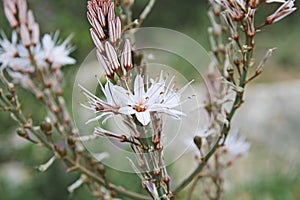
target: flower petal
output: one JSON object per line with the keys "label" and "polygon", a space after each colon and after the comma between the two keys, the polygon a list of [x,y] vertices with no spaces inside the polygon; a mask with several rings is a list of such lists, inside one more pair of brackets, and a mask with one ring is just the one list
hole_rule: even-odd
{"label": "flower petal", "polygon": [[136,98],[136,100],[137,102],[141,102],[145,101],[143,99],[145,95],[144,86],[144,84],[143,79],[141,75],[137,75],[135,79],[134,86],[134,95]]}
{"label": "flower petal", "polygon": [[128,106],[123,106],[125,107],[121,107],[118,111],[120,113],[127,115],[131,115],[136,113],[136,112],[133,108]]}
{"label": "flower petal", "polygon": [[135,104],[134,98],[131,92],[119,86],[114,86],[114,92],[115,100],[118,101],[119,105],[126,106],[131,105],[129,106],[134,106]]}
{"label": "flower petal", "polygon": [[144,126],[148,125],[151,120],[150,117],[150,113],[147,111],[143,112],[136,112],[136,114],[135,114],[139,122],[141,122]]}

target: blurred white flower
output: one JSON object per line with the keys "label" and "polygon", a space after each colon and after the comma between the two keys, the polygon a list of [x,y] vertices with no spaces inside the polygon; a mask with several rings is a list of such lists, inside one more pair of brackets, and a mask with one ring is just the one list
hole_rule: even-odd
{"label": "blurred white flower", "polygon": [[44,34],[42,41],[42,50],[40,56],[46,60],[52,63],[56,66],[56,65],[60,66],[64,65],[73,64],[76,62],[74,58],[69,57],[69,54],[75,49],[69,45],[70,39],[71,37],[66,38],[61,44],[58,40],[58,33],[55,33],[53,37],[52,37],[48,34]]}
{"label": "blurred white flower", "polygon": [[245,137],[241,136],[239,136],[237,131],[231,131],[228,136],[225,142],[225,146],[224,147],[229,154],[235,157],[236,156],[241,156],[246,154],[249,150],[251,145],[250,143],[246,141]]}
{"label": "blurred white flower", "polygon": [[71,38],[67,38],[63,43],[59,44],[58,39],[58,34],[55,34],[53,38],[48,34],[45,34],[43,38],[42,43],[37,43],[36,45],[24,46],[24,45],[17,36],[17,32],[13,31],[12,35],[11,42],[3,32],[1,33],[0,42],[0,58],[1,70],[5,69],[9,69],[10,72],[17,72],[26,75],[34,72],[36,67],[43,67],[47,66],[47,62],[52,63],[52,66],[60,67],[63,65],[74,64],[76,60],[68,56],[74,49],[68,44]]}
{"label": "blurred white flower", "polygon": [[15,31],[12,34],[12,39],[11,43],[3,32],[1,34],[2,39],[0,39],[0,63],[2,63],[1,68],[3,68],[7,66],[18,54],[17,47],[17,35]]}
{"label": "blurred white flower", "polygon": [[22,43],[18,43],[18,39],[17,34],[14,30],[10,41],[4,33],[1,33],[2,40],[1,38],[0,41],[0,56],[1,70],[8,68],[13,71],[22,73],[27,74],[32,73],[34,70],[34,66],[32,65],[31,58],[29,51],[30,51],[33,56],[34,62],[38,65],[43,65],[44,63],[43,61],[39,59],[37,55],[40,51],[40,45],[27,47],[27,49]]}

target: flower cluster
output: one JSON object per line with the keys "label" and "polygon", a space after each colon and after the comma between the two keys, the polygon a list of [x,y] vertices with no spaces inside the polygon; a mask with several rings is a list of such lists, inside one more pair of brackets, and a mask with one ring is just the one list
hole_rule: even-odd
{"label": "flower cluster", "polygon": [[[70,38],[68,38],[62,42],[58,42],[58,36],[57,32],[53,37],[51,35],[47,34],[44,35],[41,41],[37,42],[37,44],[27,47],[22,43],[18,41],[18,34],[13,30],[11,42],[3,32],[0,41],[0,57],[1,69],[7,68],[16,72],[24,73],[25,74],[29,74],[35,71],[36,67],[47,67],[50,63],[52,67],[59,67],[65,65],[74,64],[76,60],[70,57],[69,56],[73,49],[69,44]],[[31,56],[35,56],[32,58]]]}
{"label": "flower cluster", "polygon": [[[212,3],[220,6],[225,10],[221,13],[230,30],[232,35],[232,38],[236,40],[238,38],[236,22],[240,21],[245,19],[247,27],[247,34],[252,38],[256,33],[254,22],[254,16],[260,3],[264,1],[252,0],[248,1],[240,0],[229,1],[221,0],[211,0]],[[260,26],[268,25],[274,23],[282,19],[290,14],[296,10],[296,7],[294,7],[294,0],[266,0],[265,3],[274,3],[272,2],[282,3],[282,5],[272,14],[266,17],[264,24]],[[216,5],[213,6],[216,7]]]}
{"label": "flower cluster", "polygon": [[39,26],[35,19],[31,10],[27,10],[26,0],[4,0],[4,10],[7,18],[13,29],[11,40],[2,32],[2,35],[0,39],[0,71],[6,70],[14,82],[21,83],[24,87],[33,89],[31,86],[30,76],[40,71],[46,70],[47,71],[52,70],[54,71],[60,68],[61,66],[75,63],[75,60],[68,55],[75,49],[69,45],[70,37],[62,42],[58,39],[59,35],[57,32],[52,36],[49,34],[45,34],[41,40]]}
{"label": "flower cluster", "polygon": [[[99,63],[104,70],[106,75],[111,78],[114,78],[114,73],[126,75],[126,72],[132,68],[132,61],[131,48],[130,43],[128,39],[125,40],[123,49],[119,51],[119,44],[121,41],[121,33],[122,31],[120,18],[115,16],[114,2],[112,2],[109,0],[95,0],[91,1],[88,1],[88,6],[87,17],[92,27],[90,30],[91,37],[97,49],[97,56]],[[118,56],[118,55],[121,55],[121,65]],[[108,39],[108,41],[104,40]]]}

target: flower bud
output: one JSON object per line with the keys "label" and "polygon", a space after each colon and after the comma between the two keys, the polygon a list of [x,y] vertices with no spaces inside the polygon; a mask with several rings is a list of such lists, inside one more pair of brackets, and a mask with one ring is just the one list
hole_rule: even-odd
{"label": "flower bud", "polygon": [[75,141],[72,137],[68,137],[67,142],[70,147],[73,148],[75,147]]}
{"label": "flower bud", "polygon": [[123,4],[127,6],[130,6],[134,4],[134,0],[123,0]]}
{"label": "flower bud", "polygon": [[24,138],[28,138],[28,134],[27,133],[24,129],[20,128],[19,127],[16,131],[19,136]]}
{"label": "flower bud", "polygon": [[11,94],[7,94],[5,95],[7,99],[8,100],[11,102],[13,102],[14,98]]}
{"label": "flower bud", "polygon": [[52,133],[52,127],[51,123],[45,121],[41,123],[40,126],[41,130],[47,135],[51,135]]}
{"label": "flower bud", "polygon": [[65,142],[66,141],[62,140],[60,141],[55,145],[55,149],[62,158],[66,156],[67,155],[67,151]]}
{"label": "flower bud", "polygon": [[199,136],[195,136],[194,138],[194,142],[198,149],[200,150],[202,145],[202,138]]}
{"label": "flower bud", "polygon": [[97,170],[101,175],[105,175],[106,170],[105,169],[104,165],[101,164],[97,166]]}

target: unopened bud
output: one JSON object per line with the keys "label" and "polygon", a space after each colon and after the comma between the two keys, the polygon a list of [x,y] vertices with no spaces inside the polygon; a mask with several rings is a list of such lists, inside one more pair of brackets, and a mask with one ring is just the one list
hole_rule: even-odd
{"label": "unopened bud", "polygon": [[158,168],[159,169],[154,169],[153,173],[154,173],[155,176],[159,176],[160,174],[160,169]]}
{"label": "unopened bud", "polygon": [[230,66],[227,70],[228,74],[231,76],[235,75],[234,74],[234,69],[231,67]]}
{"label": "unopened bud", "polygon": [[62,158],[66,156],[67,155],[66,144],[65,146],[65,141],[62,140],[60,141],[55,145],[55,149]]}
{"label": "unopened bud", "polygon": [[194,142],[198,149],[200,150],[202,146],[202,138],[199,136],[195,136],[194,138]]}
{"label": "unopened bud", "polygon": [[134,1],[135,0],[123,0],[123,4],[127,6],[129,6],[133,5]]}
{"label": "unopened bud", "polygon": [[83,154],[85,150],[85,149],[81,143],[76,143],[75,149],[76,147],[76,152],[79,154]]}
{"label": "unopened bud", "polygon": [[239,66],[240,64],[240,62],[238,58],[235,58],[234,61],[235,66]]}
{"label": "unopened bud", "polygon": [[7,99],[11,102],[14,100],[13,95],[9,94],[7,94],[5,95]]}
{"label": "unopened bud", "polygon": [[20,128],[19,127],[16,131],[19,136],[24,138],[28,138],[28,134],[27,133],[24,129]]}
{"label": "unopened bud", "polygon": [[117,193],[114,191],[113,190],[110,194],[113,199],[118,197]]}
{"label": "unopened bud", "polygon": [[163,181],[168,184],[170,181],[170,177],[168,176],[164,178]]}
{"label": "unopened bud", "polygon": [[73,148],[75,147],[75,141],[72,137],[68,137],[67,142],[70,147]]}
{"label": "unopened bud", "polygon": [[106,171],[104,165],[101,164],[97,166],[97,171],[102,175],[104,175]]}
{"label": "unopened bud", "polygon": [[50,82],[46,82],[45,85],[46,88],[51,88],[52,87],[52,83]]}
{"label": "unopened bud", "polygon": [[40,125],[41,130],[47,135],[51,135],[52,133],[52,127],[51,123],[47,122],[42,122]]}
{"label": "unopened bud", "polygon": [[237,33],[232,35],[233,40],[237,41],[239,39],[239,35]]}
{"label": "unopened bud", "polygon": [[127,141],[127,137],[124,135],[123,134],[120,138],[120,142],[126,142]]}

